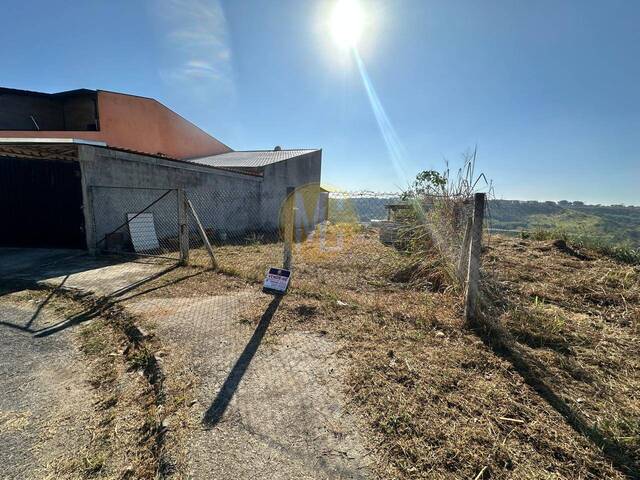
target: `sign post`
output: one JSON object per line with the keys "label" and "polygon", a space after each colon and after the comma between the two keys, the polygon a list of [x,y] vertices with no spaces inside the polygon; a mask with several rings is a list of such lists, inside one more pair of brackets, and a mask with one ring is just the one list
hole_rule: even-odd
{"label": "sign post", "polygon": [[292,248],[294,232],[295,187],[287,187],[287,194],[284,205],[282,218],[284,223],[284,241],[283,264],[285,269],[290,270],[292,261]]}

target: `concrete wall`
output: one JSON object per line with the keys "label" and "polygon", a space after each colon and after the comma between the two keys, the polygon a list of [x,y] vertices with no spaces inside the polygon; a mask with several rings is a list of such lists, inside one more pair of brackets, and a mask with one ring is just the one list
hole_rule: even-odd
{"label": "concrete wall", "polygon": [[[187,163],[118,151],[111,149],[81,145],[78,149],[81,168],[87,230],[87,245],[94,245],[126,220],[126,214],[139,212],[159,197],[168,189],[183,188],[194,204],[205,227],[236,232],[248,228],[250,223],[249,212],[258,210],[261,179],[257,177],[233,173]],[[175,194],[171,193],[147,211],[154,212],[158,237],[176,237],[178,232],[177,201]],[[121,229],[128,235],[128,228]]]}
{"label": "concrete wall", "polygon": [[298,209],[297,226],[308,222],[314,217],[310,210],[316,210],[315,206],[320,185],[321,173],[322,151],[318,150],[305,155],[269,165],[264,168],[264,179],[261,190],[261,215],[263,220],[262,225],[264,229],[278,228],[280,212],[286,199],[287,187],[292,186],[298,190],[296,201]]}
{"label": "concrete wall", "polygon": [[65,125],[63,129],[73,131],[91,131],[95,130],[99,127],[98,122],[98,114],[96,111],[96,100],[94,95],[76,95],[74,96],[65,97],[63,103],[64,117]]}
{"label": "concrete wall", "polygon": [[[125,222],[127,213],[137,213],[157,199],[168,189],[182,188],[192,203],[204,227],[212,232],[215,240],[223,243],[241,241],[251,233],[262,233],[278,231],[280,224],[280,210],[286,198],[287,186],[298,187],[309,184],[319,185],[321,161],[321,152],[314,152],[302,158],[290,160],[266,167],[263,177],[241,174],[194,164],[85,145],[79,145],[78,150],[85,201],[85,222],[87,226],[87,245],[92,246]],[[173,191],[147,211],[154,213],[157,234],[160,239],[178,237],[177,197]],[[195,222],[190,223],[191,235],[196,238]],[[128,237],[128,227],[120,229]]]}
{"label": "concrete wall", "polygon": [[153,155],[160,153],[173,158],[183,159],[231,152],[230,148],[165,106],[153,99],[103,91],[98,91],[98,104],[101,129],[104,133],[103,140],[109,145],[149,153]]}
{"label": "concrete wall", "polygon": [[[18,131],[28,131],[24,136],[28,137],[42,135],[44,131],[82,131],[90,130],[89,125],[96,123],[96,117],[95,94],[83,94],[56,96],[22,93],[0,92],[0,130]],[[41,132],[39,132],[30,117],[33,116]],[[1,136],[18,136],[15,131]],[[69,138],[69,132],[65,134]]]}

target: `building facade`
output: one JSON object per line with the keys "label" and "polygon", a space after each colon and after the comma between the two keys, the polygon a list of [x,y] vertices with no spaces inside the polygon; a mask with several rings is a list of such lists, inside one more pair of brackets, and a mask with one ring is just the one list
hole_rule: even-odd
{"label": "building facade", "polygon": [[[127,215],[148,204],[164,190],[181,189],[191,198],[206,229],[217,232],[270,232],[279,229],[280,210],[287,196],[287,188],[320,185],[322,152],[318,149],[236,152],[154,100],[107,92],[83,90],[51,94],[1,89],[0,95],[0,211],[8,228],[0,240],[0,246],[31,247],[53,247],[99,249],[107,235],[128,219]],[[163,211],[170,204],[159,202],[148,209],[155,215],[158,236],[175,234],[159,220],[175,216],[175,210]]]}

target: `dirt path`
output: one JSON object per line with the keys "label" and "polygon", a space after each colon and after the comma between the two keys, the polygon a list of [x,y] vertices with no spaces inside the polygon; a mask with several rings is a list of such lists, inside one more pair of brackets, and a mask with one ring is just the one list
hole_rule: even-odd
{"label": "dirt path", "polygon": [[[297,332],[272,337],[269,333],[269,325],[278,321],[278,301],[260,293],[256,286],[220,296],[135,298],[124,304],[127,309],[154,322],[163,347],[162,365],[168,380],[181,378],[195,386],[186,420],[169,419],[170,425],[182,420],[188,426],[185,439],[178,439],[168,435],[168,444],[183,445],[182,451],[174,451],[173,456],[190,479],[280,479],[367,478],[367,458],[353,421],[344,411],[345,400],[342,396],[344,367],[335,355],[336,346],[324,337],[316,334]],[[242,315],[249,307],[263,313],[254,319]]]}
{"label": "dirt path", "polygon": [[25,479],[46,478],[51,468],[62,458],[69,458],[78,447],[87,443],[90,435],[84,428],[93,411],[91,389],[86,382],[86,374],[81,355],[72,342],[72,328],[49,336],[35,337],[29,330],[39,330],[64,320],[66,316],[45,304],[49,293],[44,291],[14,293],[0,298],[0,417],[0,479]]}

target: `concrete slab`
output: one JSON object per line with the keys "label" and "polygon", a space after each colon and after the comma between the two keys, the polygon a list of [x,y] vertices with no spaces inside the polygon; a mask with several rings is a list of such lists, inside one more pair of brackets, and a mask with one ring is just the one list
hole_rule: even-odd
{"label": "concrete slab", "polygon": [[56,286],[63,286],[102,296],[115,294],[137,283],[145,280],[173,267],[176,263],[169,260],[152,258],[127,261],[126,259],[109,257],[95,257],[82,250],[42,249],[0,248],[0,277],[4,280],[28,281]]}

